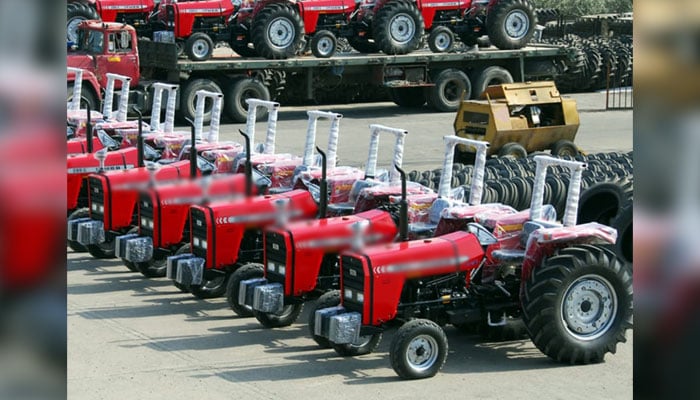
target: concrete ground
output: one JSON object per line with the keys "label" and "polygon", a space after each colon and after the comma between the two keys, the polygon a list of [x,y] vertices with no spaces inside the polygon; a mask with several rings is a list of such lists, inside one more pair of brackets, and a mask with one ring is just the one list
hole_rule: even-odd
{"label": "concrete ground", "polygon": [[[263,329],[254,318],[238,318],[228,309],[224,299],[200,300],[179,291],[166,279],[146,279],[113,260],[95,260],[85,253],[77,254],[68,250],[67,290],[68,294],[68,396],[72,399],[188,399],[211,398],[276,399],[327,398],[367,399],[422,398],[553,399],[632,398],[632,333],[628,332],[629,341],[618,346],[617,353],[607,355],[605,363],[586,366],[560,365],[547,358],[527,340],[491,343],[448,327],[449,353],[444,369],[434,378],[417,381],[403,381],[396,377],[389,363],[388,353],[393,331],[387,332],[375,353],[351,359],[339,358],[334,351],[318,348],[307,334],[308,306],[295,325],[275,330]],[[409,129],[404,165],[409,169],[440,168],[442,156],[441,136],[451,133],[453,114],[425,113],[407,113],[390,103],[330,106],[323,108],[343,113],[345,117],[341,124],[340,165],[363,165],[366,155],[369,122]],[[582,123],[577,142],[586,152],[632,150],[632,111],[603,112],[605,98],[600,94],[574,95],[579,102]],[[305,128],[305,108],[282,108],[278,128],[278,151],[301,153]],[[238,140],[237,130],[242,124],[222,125],[222,139]],[[324,125],[320,122],[318,142],[324,147],[326,139]],[[389,148],[385,146],[384,158],[388,166]]]}

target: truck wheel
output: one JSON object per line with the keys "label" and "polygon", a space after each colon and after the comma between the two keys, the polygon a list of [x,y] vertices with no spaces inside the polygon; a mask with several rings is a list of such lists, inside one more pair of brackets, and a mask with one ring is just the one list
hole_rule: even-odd
{"label": "truck wheel", "polygon": [[153,257],[149,261],[143,262],[134,263],[138,270],[143,275],[148,278],[152,278],[163,277],[166,275],[167,261],[167,257],[157,258]]}
{"label": "truck wheel", "polygon": [[[227,116],[236,122],[243,123],[247,121],[247,110],[248,106],[245,100],[250,98],[254,98],[264,100],[270,100],[270,93],[267,87],[258,79],[245,77],[235,80],[230,85],[225,94],[224,109]],[[267,117],[268,109],[259,108],[256,114],[257,120],[263,120]]]}
{"label": "truck wheel", "polygon": [[338,306],[340,303],[340,290],[331,290],[319,297],[313,307],[309,316],[308,326],[311,337],[321,348],[331,348],[332,346],[331,342],[325,337],[315,335],[315,315],[316,311],[321,309]]}
{"label": "truck wheel", "polygon": [[[68,216],[68,221],[89,217],[89,208],[78,208]],[[73,250],[73,252],[86,252],[87,248],[83,245],[76,241],[71,240],[67,240],[67,246]]]}
{"label": "truck wheel", "polygon": [[560,157],[566,156],[573,157],[577,157],[580,153],[576,145],[572,142],[568,140],[560,140],[555,142],[551,148],[551,154]]}
{"label": "truck wheel", "polygon": [[428,38],[428,44],[431,51],[435,53],[441,53],[450,52],[454,48],[455,42],[455,37],[453,32],[448,28],[444,26],[438,26],[432,30]]}
{"label": "truck wheel", "polygon": [[424,319],[416,319],[408,322],[399,328],[392,341],[390,349],[390,356],[392,368],[402,379],[420,379],[434,376],[442,367],[446,360],[448,349],[447,338],[442,328],[432,321]]}
{"label": "truck wheel", "polygon": [[212,54],[213,54],[214,44],[211,38],[206,34],[199,32],[191,35],[185,42],[185,51],[189,59],[196,61],[205,61],[211,58]]}
{"label": "truck wheel", "polygon": [[500,49],[519,49],[525,46],[533,36],[535,27],[537,22],[533,6],[528,0],[500,0],[488,14],[486,23],[488,35],[491,43]]}
{"label": "truck wheel", "polygon": [[527,158],[527,151],[523,146],[518,143],[514,142],[504,144],[498,152],[498,157],[504,157],[509,156],[517,159],[522,158]]}
{"label": "truck wheel", "polygon": [[417,49],[420,45],[424,32],[424,20],[416,5],[411,2],[399,0],[395,0],[386,4],[378,11],[373,23],[375,40],[379,48],[386,54],[392,55],[399,54],[406,54]]}
{"label": "truck wheel", "polygon": [[632,272],[626,265],[618,260],[612,251],[598,246],[588,245],[579,245],[561,249],[535,269],[525,284],[523,302],[524,320],[533,342],[544,354],[562,363],[583,364],[602,362],[607,352],[615,352],[617,343],[626,341],[625,332],[632,327],[633,310],[632,301]]}
{"label": "truck wheel", "polygon": [[321,30],[313,35],[310,44],[313,55],[318,58],[329,58],[335,53],[337,45],[337,41],[335,36],[332,32],[325,30]]}
{"label": "truck wheel", "polygon": [[240,282],[248,279],[263,278],[264,276],[264,265],[257,263],[252,263],[241,266],[232,273],[227,285],[226,292],[227,301],[230,307],[235,313],[241,317],[248,317],[253,316],[253,311],[251,307],[245,305],[241,305],[238,300],[239,294]]}
{"label": "truck wheel", "polygon": [[390,90],[390,95],[395,104],[399,105],[401,107],[411,108],[420,107],[424,105],[426,101],[425,89],[422,87],[410,87],[408,88],[394,88]]}
{"label": "truck wheel", "polygon": [[272,4],[265,7],[255,18],[252,24],[253,28],[251,32],[252,41],[257,52],[263,57],[270,59],[285,59],[289,57],[293,57],[298,49],[304,33],[304,29],[303,22],[299,15],[293,7],[287,4]]}
{"label": "truck wheel", "polygon": [[113,238],[111,240],[107,240],[102,243],[91,245],[86,245],[87,250],[94,258],[101,259],[111,259],[115,258],[115,242]]}
{"label": "truck wheel", "polygon": [[488,86],[494,85],[505,84],[515,82],[509,71],[504,68],[497,66],[492,66],[484,69],[478,74],[473,86],[472,87],[472,94],[474,99],[477,99],[482,96]]}
{"label": "truck wheel", "polygon": [[[222,93],[220,86],[212,80],[208,79],[194,79],[185,84],[180,99],[180,115],[183,120],[186,118],[193,120],[195,119],[196,99],[196,92],[199,90],[205,90],[215,92]],[[203,118],[203,123],[209,123],[211,120],[211,112],[212,106],[210,102],[207,102],[208,106],[206,106]]]}
{"label": "truck wheel", "polygon": [[332,344],[333,348],[338,355],[345,357],[350,357],[363,355],[371,353],[376,349],[382,337],[381,332],[376,334],[360,336],[357,342],[349,344]]}
{"label": "truck wheel", "polygon": [[471,94],[471,82],[465,73],[456,69],[446,69],[441,71],[433,78],[434,86],[427,89],[427,101],[429,106],[439,112],[453,112],[457,110],[463,98],[468,99]]}
{"label": "truck wheel", "polygon": [[266,328],[275,328],[289,326],[297,320],[303,308],[303,303],[286,305],[285,305],[280,313],[276,314],[272,313],[265,313],[253,310],[253,314],[258,321]]}
{"label": "truck wheel", "polygon": [[348,40],[349,45],[358,52],[366,54],[371,53],[375,53],[379,52],[379,48],[375,42],[371,42],[367,39],[360,37],[349,37]]}
{"label": "truck wheel", "polygon": [[[82,86],[81,94],[80,109],[86,109],[88,104],[89,104],[91,110],[95,111],[99,109],[99,102],[96,97],[94,93],[87,83],[86,81]],[[67,102],[72,101],[74,85],[73,83],[67,85]]]}
{"label": "truck wheel", "polygon": [[[134,263],[122,258],[121,260],[128,269],[133,272],[140,272],[139,268]],[[129,234],[134,234],[134,233],[138,234],[139,227],[133,227],[126,233]]]}
{"label": "truck wheel", "polygon": [[78,25],[82,22],[88,20],[99,20],[101,19],[96,10],[92,7],[86,4],[79,2],[71,2],[67,4],[67,40],[77,43],[77,37]]}
{"label": "truck wheel", "polygon": [[[192,252],[191,246],[189,243],[180,247],[175,253],[175,255],[180,255],[190,253]],[[173,282],[174,286],[182,292],[186,293],[190,293],[190,289],[188,285],[186,285],[176,282],[178,281],[173,280]]]}
{"label": "truck wheel", "polygon": [[190,285],[189,290],[194,296],[200,299],[209,299],[224,296],[226,292],[227,284],[230,273],[226,272],[222,274],[218,274],[214,279],[209,280],[203,279],[203,284],[199,285]]}

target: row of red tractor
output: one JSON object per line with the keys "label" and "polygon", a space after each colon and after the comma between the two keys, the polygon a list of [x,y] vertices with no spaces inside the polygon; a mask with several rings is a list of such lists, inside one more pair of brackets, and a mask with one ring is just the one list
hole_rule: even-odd
{"label": "row of red tractor", "polygon": [[123,22],[134,26],[141,35],[155,40],[176,42],[191,60],[200,61],[210,59],[217,42],[226,42],[239,56],[284,59],[309,50],[318,58],[332,57],[338,46],[338,39],[344,39],[353,48],[362,53],[382,52],[391,55],[406,54],[422,47],[426,39],[432,52],[447,52],[453,50],[457,37],[467,46],[475,46],[479,37],[487,34],[491,43],[501,49],[518,49],[524,47],[533,36],[536,24],[534,8],[529,0],[464,0],[449,2],[437,0],[188,0],[68,0],[68,40],[78,42],[77,27],[81,21],[88,19],[101,19],[107,22]]}
{"label": "row of red tractor", "polygon": [[[164,122],[156,111],[149,122],[126,120],[126,101],[114,113],[109,84],[104,107],[100,113],[69,103],[68,178],[68,245],[75,251],[85,251],[97,258],[121,258],[128,269],[150,278],[169,278],[176,287],[199,298],[226,297],[233,312],[242,317],[254,316],[267,329],[295,324],[305,303],[313,300],[308,326],[313,341],[346,357],[374,351],[385,330],[398,327],[390,347],[391,366],[401,378],[413,379],[434,376],[446,361],[448,344],[443,327],[449,324],[465,329],[476,326],[495,331],[507,329],[510,324],[523,322],[533,343],[547,356],[564,363],[597,363],[614,350],[632,324],[632,269],[608,249],[617,236],[615,229],[596,223],[576,224],[577,206],[583,163],[537,155],[537,172],[530,209],[519,212],[504,204],[480,202],[488,143],[445,135],[445,156],[438,193],[415,182],[408,182],[401,167],[408,131],[370,124],[369,153],[364,169],[336,165],[342,114],[310,110],[303,155],[276,153],[278,103],[249,99],[249,118],[242,133],[244,143],[218,140],[222,97],[217,93],[198,91],[198,113],[189,131],[176,131],[173,126],[174,104],[167,103]],[[561,217],[542,200],[549,166],[564,166],[571,176],[566,209]],[[476,162],[469,192],[452,189],[453,151],[459,143],[473,148]],[[393,138],[392,158],[384,170],[379,168],[379,137],[388,135]],[[262,107],[269,110],[264,142],[255,143],[256,110]],[[161,93],[174,100],[177,85],[156,85],[153,110],[160,110]],[[329,134],[325,152],[316,143],[317,124],[328,121]],[[206,98],[213,102],[212,122],[205,128],[201,118]],[[121,78],[110,74],[111,82]]]}

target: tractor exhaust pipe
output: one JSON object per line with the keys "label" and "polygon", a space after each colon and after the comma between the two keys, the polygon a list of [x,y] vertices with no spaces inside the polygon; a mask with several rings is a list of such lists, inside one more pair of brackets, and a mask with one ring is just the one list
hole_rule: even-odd
{"label": "tractor exhaust pipe", "polygon": [[191,129],[191,133],[190,158],[190,179],[196,179],[197,173],[197,161],[196,140],[197,132],[194,121],[188,118],[185,118],[190,125]]}
{"label": "tractor exhaust pipe", "polygon": [[140,109],[135,106],[131,108],[138,116],[138,128],[137,145],[138,167],[141,168],[145,166],[144,159],[144,152],[143,129],[143,116]]}
{"label": "tractor exhaust pipe", "polygon": [[250,136],[246,133],[239,129],[239,133],[245,138],[246,153],[246,157],[244,166],[245,170],[245,193],[247,197],[252,197],[252,173],[251,150],[251,141]]}
{"label": "tractor exhaust pipe", "polygon": [[401,181],[401,193],[399,221],[399,241],[408,241],[408,214],[407,191],[407,179],[405,171],[398,166],[400,165],[394,164],[395,169],[397,170],[400,175]]}
{"label": "tractor exhaust pipe", "polygon": [[327,158],[326,153],[322,151],[318,146],[316,149],[321,156],[322,160],[321,171],[322,171],[320,184],[319,186],[320,190],[319,213],[319,218],[325,218],[326,216],[328,200],[327,198],[328,194],[327,169]]}
{"label": "tractor exhaust pipe", "polygon": [[87,148],[87,152],[89,153],[93,153],[93,136],[91,118],[91,108],[89,102],[86,105],[87,116],[86,123],[86,128]]}

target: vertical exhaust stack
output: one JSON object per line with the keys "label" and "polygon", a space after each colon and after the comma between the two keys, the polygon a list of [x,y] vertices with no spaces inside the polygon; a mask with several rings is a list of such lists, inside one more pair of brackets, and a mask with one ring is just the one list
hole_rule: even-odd
{"label": "vertical exhaust stack", "polygon": [[326,153],[322,151],[319,147],[316,147],[317,152],[321,155],[322,161],[321,169],[322,173],[319,188],[320,188],[319,211],[319,218],[326,218],[328,199],[328,193],[327,170],[327,158]]}
{"label": "vertical exhaust stack", "polygon": [[94,148],[93,147],[93,136],[91,118],[91,112],[92,112],[89,102],[87,105],[86,133],[87,143],[87,150],[88,154],[93,153]]}
{"label": "vertical exhaust stack", "polygon": [[143,130],[143,116],[140,109],[133,105],[132,110],[138,115],[138,125],[137,148],[137,153],[138,167],[141,168],[145,166],[144,159],[144,153]]}
{"label": "vertical exhaust stack", "polygon": [[401,180],[401,199],[399,205],[400,205],[399,226],[399,241],[408,241],[408,213],[407,190],[407,179],[406,174],[403,169],[401,169],[399,165],[395,164],[393,165],[396,170],[400,174]]}
{"label": "vertical exhaust stack", "polygon": [[245,172],[245,192],[247,197],[252,197],[252,173],[251,150],[251,140],[249,135],[241,130],[239,132],[245,139],[246,153],[246,157],[244,166]]}
{"label": "vertical exhaust stack", "polygon": [[196,141],[197,131],[194,123],[190,118],[185,118],[190,125],[191,129],[191,133],[190,158],[190,179],[196,179],[197,173],[197,158]]}

